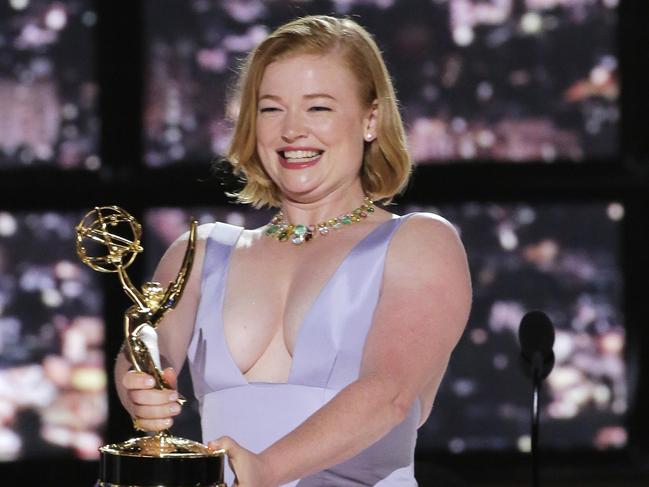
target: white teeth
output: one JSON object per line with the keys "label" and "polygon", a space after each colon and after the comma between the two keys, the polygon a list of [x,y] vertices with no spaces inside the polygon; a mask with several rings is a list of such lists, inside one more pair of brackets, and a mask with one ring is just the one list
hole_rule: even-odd
{"label": "white teeth", "polygon": [[284,151],[284,157],[287,159],[299,159],[315,157],[321,153],[317,151],[305,150],[291,150],[289,151]]}

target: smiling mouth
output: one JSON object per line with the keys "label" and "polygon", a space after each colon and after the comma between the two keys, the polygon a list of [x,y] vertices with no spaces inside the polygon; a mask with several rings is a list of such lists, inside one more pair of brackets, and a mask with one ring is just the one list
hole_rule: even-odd
{"label": "smiling mouth", "polygon": [[312,150],[287,150],[285,151],[278,151],[278,154],[289,163],[297,163],[308,162],[313,160],[319,157],[324,151]]}
{"label": "smiling mouth", "polygon": [[320,150],[292,150],[278,151],[279,161],[282,166],[288,169],[303,169],[314,165],[318,163],[324,151]]}

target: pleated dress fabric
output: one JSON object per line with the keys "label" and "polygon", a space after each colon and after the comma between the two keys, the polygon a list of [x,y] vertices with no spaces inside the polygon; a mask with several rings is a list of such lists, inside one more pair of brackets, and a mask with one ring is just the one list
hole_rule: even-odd
{"label": "pleated dress fabric", "polygon": [[[407,216],[394,218],[381,224],[360,241],[347,255],[322,289],[301,323],[287,383],[248,382],[233,360],[224,336],[222,314],[225,289],[232,251],[243,229],[232,225],[215,223],[208,238],[202,277],[202,296],[188,353],[188,357],[194,388],[200,407],[203,441],[209,441],[227,434],[248,450],[258,453],[294,429],[331,399],[342,389],[358,378],[364,346],[378,300],[388,245],[394,233]],[[414,451],[420,414],[420,404],[416,400],[405,420],[372,445],[351,459],[320,472],[284,485],[303,487],[358,486],[411,487],[417,485],[414,475]],[[235,477],[228,467],[225,480],[231,485]]]}

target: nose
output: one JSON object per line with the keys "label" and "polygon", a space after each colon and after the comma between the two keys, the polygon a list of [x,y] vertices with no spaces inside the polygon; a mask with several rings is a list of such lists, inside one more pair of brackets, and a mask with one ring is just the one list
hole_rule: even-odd
{"label": "nose", "polygon": [[284,142],[290,142],[306,137],[306,128],[303,120],[301,114],[293,111],[289,111],[284,118],[281,137]]}

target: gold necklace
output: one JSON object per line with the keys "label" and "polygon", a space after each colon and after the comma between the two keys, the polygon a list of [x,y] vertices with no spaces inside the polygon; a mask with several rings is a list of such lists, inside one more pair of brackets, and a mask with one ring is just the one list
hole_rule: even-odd
{"label": "gold necklace", "polygon": [[281,210],[274,216],[264,232],[265,234],[282,242],[290,240],[293,244],[298,245],[309,241],[316,235],[327,236],[331,230],[338,230],[348,225],[362,220],[375,211],[375,207],[373,202],[369,197],[365,197],[362,205],[348,213],[339,216],[313,225],[293,224],[287,222]]}

